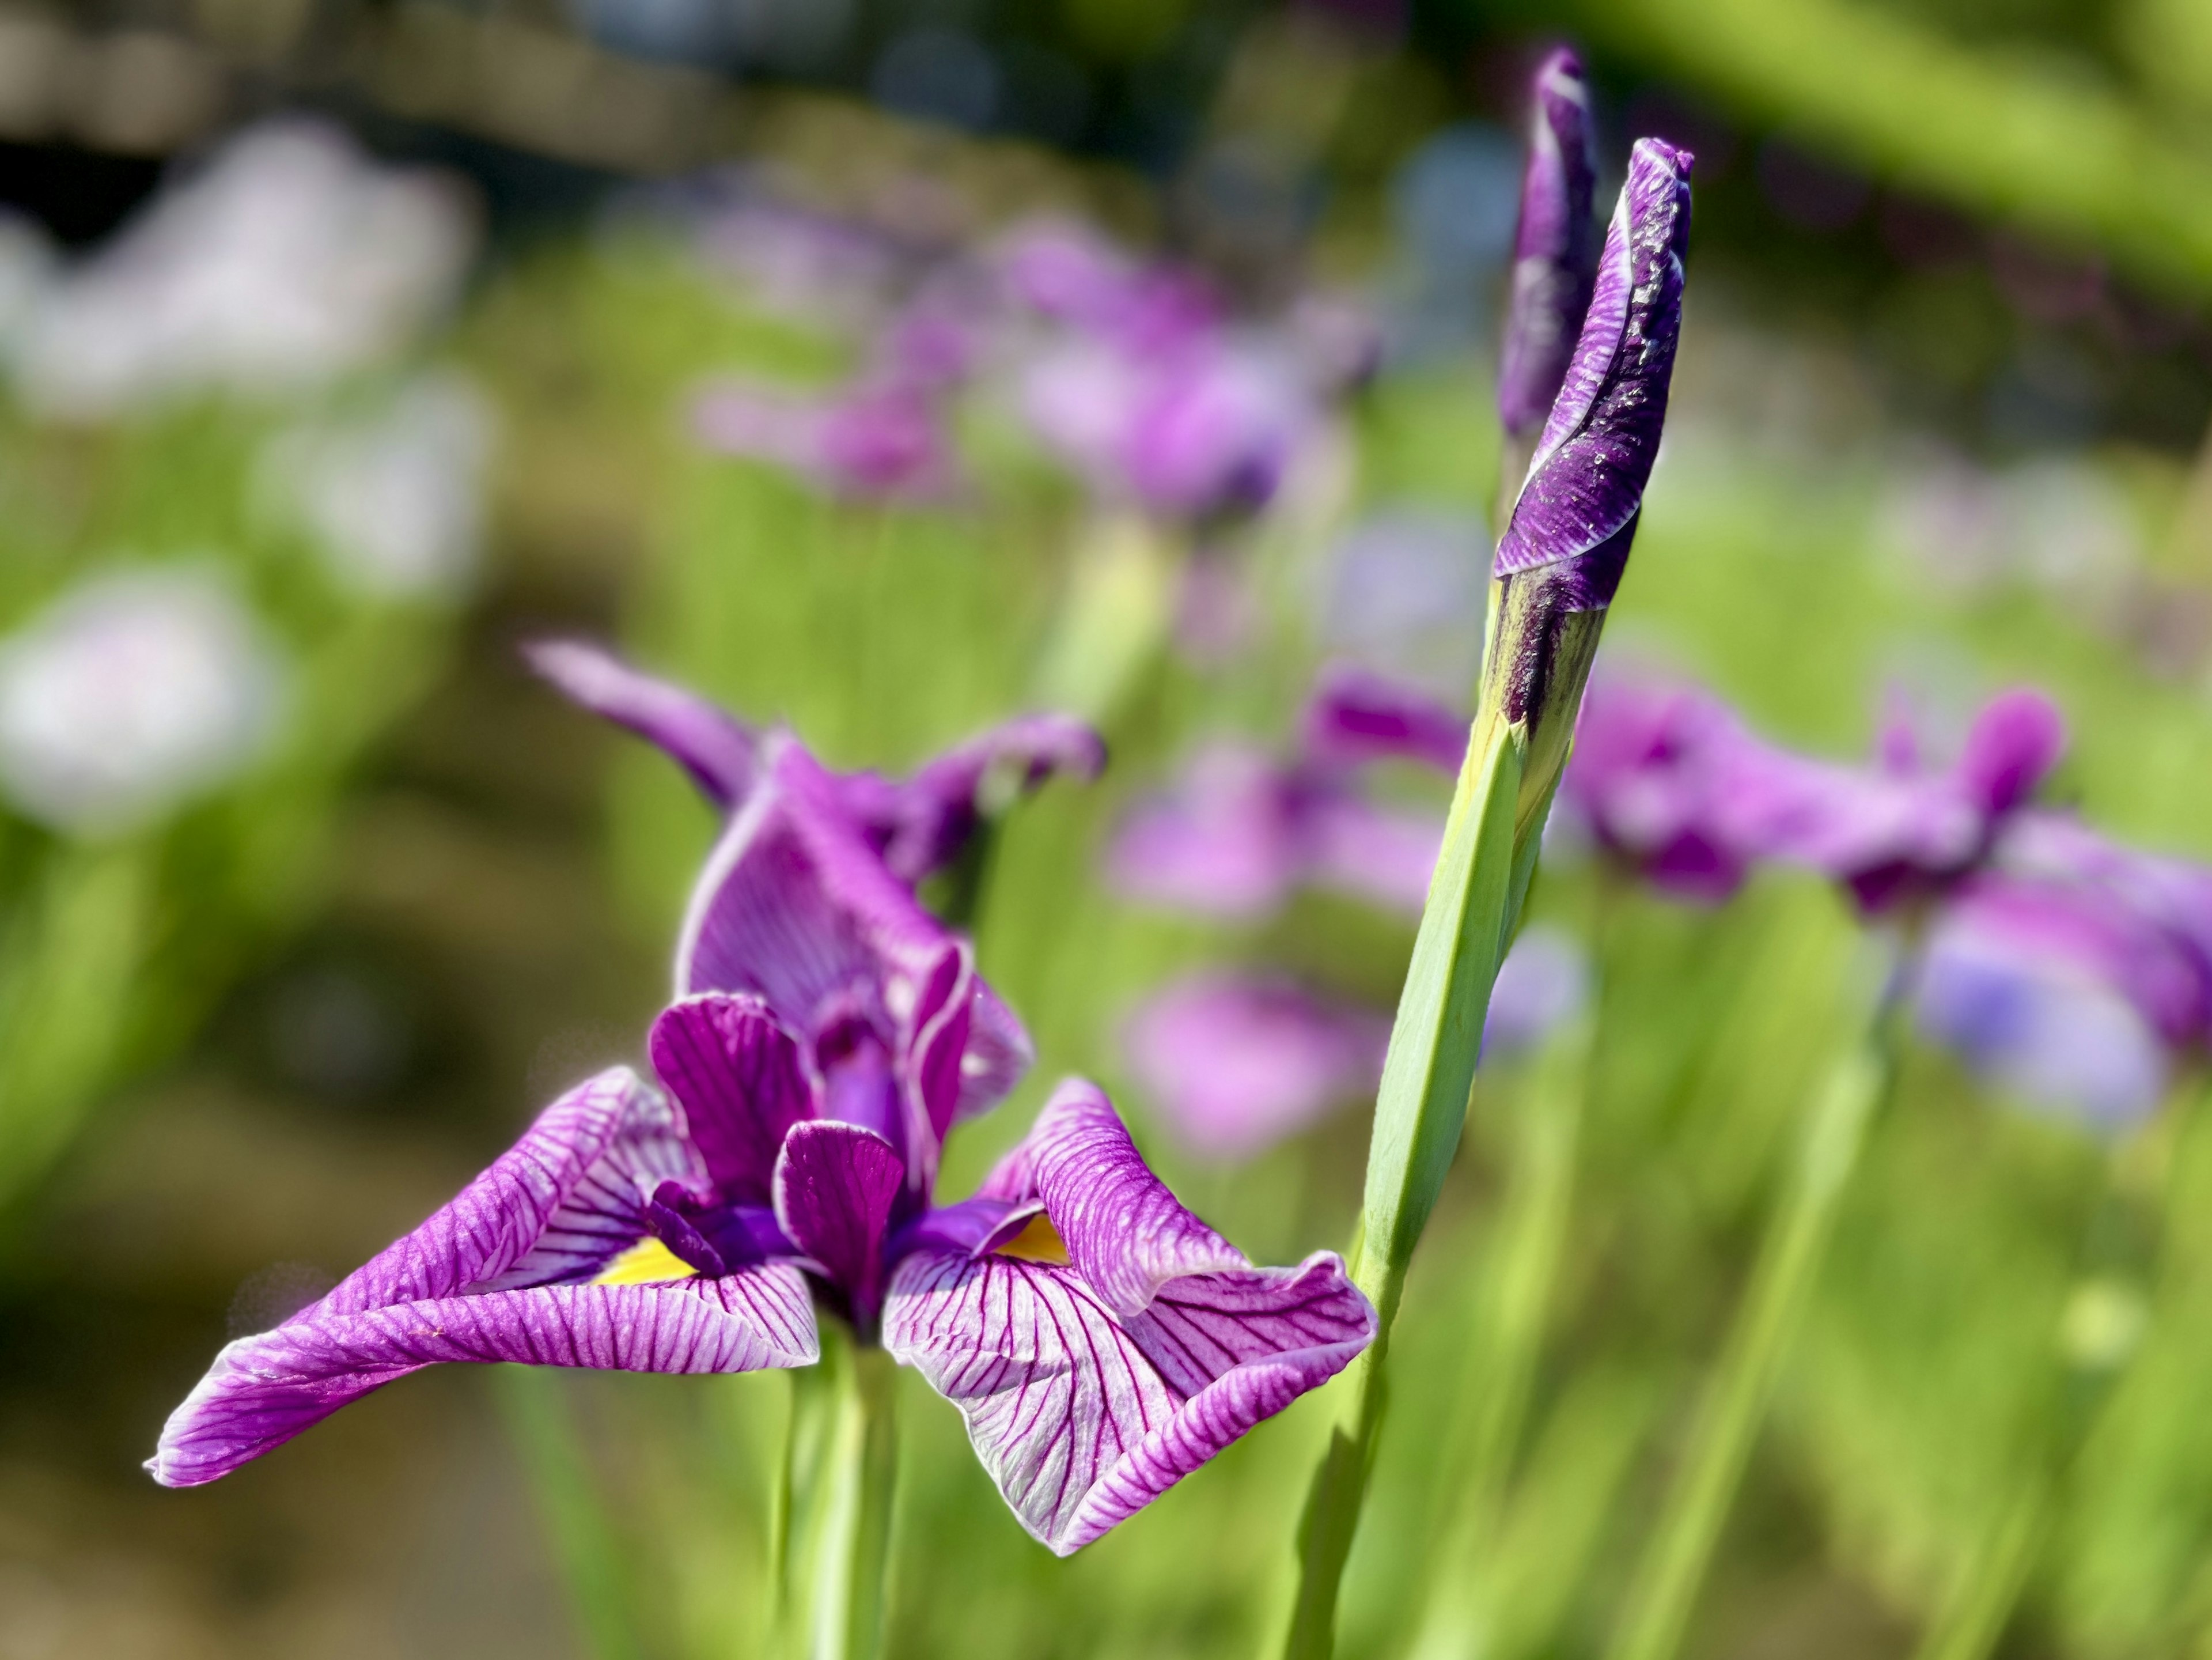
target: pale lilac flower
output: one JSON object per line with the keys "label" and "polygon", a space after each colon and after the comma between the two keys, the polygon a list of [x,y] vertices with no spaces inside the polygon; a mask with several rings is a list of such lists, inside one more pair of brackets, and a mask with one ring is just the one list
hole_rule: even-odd
{"label": "pale lilac flower", "polygon": [[939,1147],[954,1120],[996,1099],[1013,1080],[976,1018],[988,999],[963,945],[927,915],[844,814],[836,781],[787,735],[760,744],[754,786],[736,809],[696,890],[677,957],[678,1001],[654,1023],[650,1053],[666,1095],[619,1067],[571,1091],[453,1203],[291,1320],[230,1345],[167,1426],[151,1468],[168,1486],[213,1481],[386,1382],[436,1360],[500,1360],[693,1373],[807,1365],[818,1355],[818,1311],[832,1313],[919,1371],[963,1413],[977,1454],[1024,1527],[1058,1554],[1069,1554],[1141,1508],[1251,1427],[1342,1369],[1373,1337],[1375,1313],[1330,1253],[1290,1268],[1258,1268],[1179,1205],[1145,1164],[1103,1093],[1078,1079],[1061,1085],[1026,1139],[967,1201],[933,1205]]}
{"label": "pale lilac flower", "polygon": [[1591,298],[1598,246],[1592,208],[1595,179],[1590,153],[1589,95],[1580,60],[1564,47],[1548,55],[1533,80],[1528,152],[1515,241],[1512,286],[1498,372],[1498,405],[1505,433],[1513,441],[1534,440],[1546,422],[1566,374]]}
{"label": "pale lilac flower", "polygon": [[453,594],[466,586],[479,561],[484,514],[484,476],[491,458],[495,419],[489,403],[470,381],[443,373],[414,380],[368,418],[323,420],[290,428],[276,435],[264,453],[260,469],[264,491],[310,533],[339,583],[354,591],[380,597]]}
{"label": "pale lilac flower", "polygon": [[[1177,1140],[1200,1156],[1229,1164],[1245,1160],[1322,1121],[1337,1108],[1372,1098],[1380,1081],[1391,1022],[1388,1013],[1322,993],[1277,975],[1211,971],[1169,983],[1141,1003],[1123,1028],[1122,1048],[1130,1070]],[[1508,1063],[1529,1053],[1582,1009],[1588,998],[1587,956],[1569,935],[1538,924],[1524,930],[1503,963],[1484,1025],[1483,1064]]]}
{"label": "pale lilac flower", "polygon": [[87,581],[52,603],[0,643],[0,793],[23,815],[74,835],[105,836],[133,830],[234,777],[265,753],[276,734],[286,677],[281,654],[262,624],[226,581],[204,567],[171,566],[117,571]]}
{"label": "pale lilac flower", "polygon": [[[1093,728],[1071,716],[1042,714],[1016,717],[928,761],[908,779],[895,781],[871,770],[832,776],[841,810],[901,880],[914,885],[956,859],[984,813],[1063,773],[1086,781],[1096,778],[1106,762],[1104,745]],[[751,794],[759,777],[762,750],[769,736],[687,690],[635,669],[598,647],[573,640],[531,644],[525,654],[534,668],[577,703],[647,739],[670,755],[715,806],[732,812]]]}
{"label": "pale lilac flower", "polygon": [[1275,909],[1297,887],[1312,885],[1352,894],[1386,908],[1417,914],[1424,903],[1443,829],[1439,815],[1375,803],[1361,787],[1362,768],[1395,758],[1455,774],[1468,724],[1423,693],[1340,664],[1323,672],[1304,717],[1298,758],[1287,764],[1254,747],[1224,740],[1194,752],[1170,792],[1139,803],[1126,818],[1108,850],[1107,873],[1119,891],[1146,902],[1225,916],[1257,916]]}
{"label": "pale lilac flower", "polygon": [[1230,1163],[1243,1161],[1316,1124],[1336,1108],[1373,1094],[1380,1078],[1390,1020],[1382,1012],[1329,999],[1286,980],[1210,973],[1170,983],[1148,997],[1132,1015],[1122,1034],[1122,1048],[1132,1073],[1177,1140],[1201,1157]]}
{"label": "pale lilac flower", "polygon": [[1915,1012],[1921,1029],[1996,1087],[2031,1104],[2067,1110],[2103,1127],[2134,1122],[2154,1110],[2164,1091],[2173,1030],[2160,1023],[2183,1015],[2192,1037],[2201,1036],[2203,983],[2188,965],[2176,962],[2154,931],[2110,913],[2080,891],[1980,879],[1951,899],[1931,933],[1916,983]]}
{"label": "pale lilac flower", "polygon": [[462,201],[436,176],[386,168],[370,161],[337,128],[289,119],[253,129],[229,141],[202,170],[169,190],[88,263],[61,278],[34,308],[17,344],[16,371],[22,392],[35,410],[73,418],[105,417],[158,398],[216,389],[261,394],[301,392],[402,348],[452,301],[473,249],[474,225]]}

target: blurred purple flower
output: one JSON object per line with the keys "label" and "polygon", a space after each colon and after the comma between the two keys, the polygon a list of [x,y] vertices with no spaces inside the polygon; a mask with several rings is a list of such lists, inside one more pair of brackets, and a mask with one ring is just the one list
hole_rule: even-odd
{"label": "blurred purple flower", "polygon": [[1917,982],[1915,1010],[1921,1029],[1992,1085],[2031,1104],[2069,1110],[2105,1127],[2136,1122],[2154,1109],[2165,1088],[2167,1052],[2176,1033],[2159,1023],[2184,1014],[2193,1037],[2200,1032],[2202,983],[2172,960],[2154,933],[2114,916],[2081,891],[1978,879],[1949,903],[1931,934]]}
{"label": "blurred purple flower", "polygon": [[1243,1161],[1311,1126],[1338,1107],[1373,1093],[1380,1076],[1391,1022],[1384,1012],[1325,998],[1286,981],[1210,974],[1173,982],[1152,995],[1134,1012],[1123,1032],[1123,1049],[1132,1073],[1178,1139],[1200,1156],[1230,1163]]}
{"label": "blurred purple flower", "polygon": [[1373,1337],[1374,1311],[1329,1252],[1291,1268],[1257,1268],[1176,1201],[1144,1163],[1104,1094],[1080,1079],[1062,1084],[1024,1140],[968,1201],[933,1207],[940,1145],[955,1119],[999,1099],[1018,1073],[977,1017],[990,1000],[963,945],[927,915],[845,813],[838,782],[786,734],[758,744],[750,787],[701,877],[677,953],[677,1001],[653,1024],[649,1051],[666,1095],[618,1067],[568,1093],[453,1203],[290,1320],[229,1345],[165,1427],[150,1469],[171,1487],[214,1481],[398,1376],[438,1361],[502,1361],[698,1374],[809,1365],[818,1356],[817,1311],[831,1312],[921,1372],[963,1413],[977,1453],[1024,1526],[1057,1554],[1069,1554],[1133,1513],[1265,1418],[1341,1370]]}
{"label": "blurred purple flower", "polygon": [[[1073,717],[1043,713],[1012,719],[927,762],[909,779],[895,781],[871,770],[830,776],[842,810],[895,875],[911,886],[954,860],[979,824],[991,792],[1025,793],[1061,772],[1087,781],[1096,778],[1105,764],[1104,744],[1093,729]],[[537,671],[576,702],[648,739],[674,759],[714,805],[732,812],[749,798],[758,779],[763,749],[773,738],[684,688],[635,670],[601,648],[579,641],[550,641],[526,647],[526,655]]]}
{"label": "blurred purple flower", "polygon": [[1589,97],[1580,60],[1564,47],[1547,56],[1533,79],[1528,149],[1515,243],[1512,287],[1498,373],[1498,404],[1507,437],[1517,442],[1532,440],[1542,428],[1561,387],[1591,299],[1598,246],[1591,207],[1595,181],[1590,154]]}
{"label": "blurred purple flower", "polygon": [[864,380],[824,396],[799,394],[727,380],[708,387],[694,407],[694,427],[702,442],[720,453],[770,462],[798,474],[836,496],[863,499],[944,499],[956,490],[960,474],[952,441],[939,404],[919,389],[895,382]]}
{"label": "blurred purple flower", "polygon": [[1844,884],[1869,914],[1937,897],[1986,861],[2008,821],[2025,805],[2063,747],[2063,722],[2045,698],[2023,689],[2000,694],[1976,717],[1958,765],[1942,772],[1922,769],[1893,733],[1884,764],[1856,768],[1799,756],[1755,739],[1722,703],[1695,690],[1606,678],[1589,690],[1562,792],[1601,845],[1630,861],[1657,885],[1692,897],[1717,900],[1731,893],[1758,860],[1808,866]]}
{"label": "blurred purple flower", "polygon": [[[1319,994],[1281,977],[1211,972],[1170,982],[1141,1003],[1123,1030],[1122,1048],[1132,1073],[1180,1141],[1200,1156],[1228,1163],[1241,1162],[1317,1123],[1337,1108],[1372,1097],[1379,1083],[1391,1024],[1389,1013]],[[1588,966],[1582,949],[1563,932],[1539,925],[1523,931],[1502,965],[1484,1027],[1484,1062],[1509,1061],[1528,1053],[1581,1009],[1587,997]]]}

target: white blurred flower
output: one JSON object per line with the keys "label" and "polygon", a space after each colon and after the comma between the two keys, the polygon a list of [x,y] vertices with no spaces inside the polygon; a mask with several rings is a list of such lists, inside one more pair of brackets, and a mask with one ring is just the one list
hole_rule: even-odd
{"label": "white blurred flower", "polygon": [[204,567],[124,570],[91,580],[54,601],[0,644],[0,793],[26,816],[66,832],[98,835],[132,829],[238,774],[265,751],[276,730],[285,678],[281,658],[259,623],[222,577]]}
{"label": "white blurred flower", "polygon": [[370,417],[306,423],[277,435],[263,455],[263,487],[272,502],[312,535],[340,583],[357,592],[385,597],[453,593],[465,586],[477,565],[483,521],[483,480],[495,439],[495,413],[477,389],[461,375],[442,372],[416,378]]}
{"label": "white blurred flower", "polygon": [[257,394],[294,392],[377,359],[404,344],[452,298],[472,249],[472,222],[463,201],[433,174],[389,169],[370,161],[338,130],[297,119],[270,123],[232,139],[204,170],[171,188],[103,250],[54,284],[28,319],[15,354],[21,391],[34,410],[76,419],[104,417],[179,392],[222,387]]}

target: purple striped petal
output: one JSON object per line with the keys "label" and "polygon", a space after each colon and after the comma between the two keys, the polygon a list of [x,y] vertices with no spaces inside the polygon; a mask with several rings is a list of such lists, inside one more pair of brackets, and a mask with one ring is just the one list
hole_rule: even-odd
{"label": "purple striped petal", "polygon": [[1374,1313],[1332,1254],[1319,1253],[1296,1269],[1261,1269],[1242,1265],[1169,1280],[1135,1316],[1118,1314],[1074,1269],[1008,1257],[952,1251],[909,1255],[895,1271],[884,1312],[884,1344],[961,1410],[979,1458],[1023,1526],[1056,1554],[1066,1556],[1140,1509],[1261,1421],[1340,1371],[1373,1338]]}
{"label": "purple striped petal", "polygon": [[787,1263],[747,1268],[731,1276],[652,1285],[569,1285],[429,1298],[343,1312],[320,1308],[268,1332],[232,1342],[165,1426],[149,1469],[162,1485],[182,1487],[212,1481],[280,1444],[346,1404],[420,1366],[440,1362],[512,1362],[662,1372],[720,1373],[810,1365],[819,1356],[811,1299],[803,1274]]}
{"label": "purple striped petal", "polygon": [[1583,329],[1493,563],[1497,577],[1564,565],[1570,610],[1600,609],[1611,602],[1660,440],[1679,331],[1684,255],[1689,224],[1688,153],[1655,139],[1636,143],[1617,211],[1609,228]]}
{"label": "purple striped petal", "polygon": [[671,683],[639,672],[599,648],[577,641],[545,641],[526,645],[523,654],[534,669],[575,702],[651,741],[681,765],[710,800],[726,809],[744,797],[759,771],[759,736],[714,704]]}
{"label": "purple striped petal", "polygon": [[617,1067],[576,1087],[544,1110],[519,1141],[438,1212],[339,1283],[310,1312],[335,1316],[398,1303],[447,1297],[485,1286],[587,1276],[645,1234],[641,1207],[660,1181],[704,1176],[665,1102],[627,1068]]}
{"label": "purple striped petal", "polygon": [[1534,78],[1529,143],[1516,240],[1511,295],[1501,355],[1498,394],[1501,419],[1509,436],[1524,440],[1542,426],[1560,388],[1590,301],[1596,249],[1592,208],[1595,179],[1589,155],[1589,97],[1581,64],[1571,52],[1560,48],[1548,56]]}
{"label": "purple striped petal", "polygon": [[1467,747],[1471,721],[1418,689],[1353,666],[1339,664],[1325,669],[1308,704],[1304,719],[1303,743],[1307,756],[1318,762],[1351,765],[1386,759],[1407,759],[1455,776]]}
{"label": "purple striped petal", "polygon": [[842,1122],[818,1121],[796,1126],[787,1138],[775,1171],[775,1211],[783,1231],[851,1300],[854,1316],[864,1325],[872,1319],[880,1299],[884,1249],[894,1204],[905,1183],[906,1164],[892,1145],[870,1131]]}
{"label": "purple striped petal", "polygon": [[757,996],[712,992],[682,1000],[655,1018],[647,1048],[656,1073],[683,1107],[690,1135],[725,1202],[762,1204],[769,1201],[772,1174],[787,1129],[814,1112],[813,1095],[795,1041]]}
{"label": "purple striped petal", "polygon": [[1180,1140],[1202,1156],[1231,1162],[1248,1158],[1319,1121],[1331,1110],[1373,1092],[1379,1080],[1390,1021],[1374,1011],[1333,1002],[1285,982],[1203,975],[1165,987],[1139,1008],[1125,1029],[1124,1045],[1131,1068]]}
{"label": "purple striped petal", "polygon": [[1117,1314],[1131,1317],[1145,1310],[1163,1282],[1178,1276],[1249,1266],[1241,1254],[1179,1203],[1139,1156],[1119,1115],[1100,1088],[1086,1080],[1070,1078],[1054,1092],[1025,1139],[1036,1190],[1066,1247],[1070,1262],[1097,1296]]}

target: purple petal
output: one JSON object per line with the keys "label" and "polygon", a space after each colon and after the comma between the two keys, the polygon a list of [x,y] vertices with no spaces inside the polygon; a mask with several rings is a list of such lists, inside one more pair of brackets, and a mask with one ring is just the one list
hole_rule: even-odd
{"label": "purple petal", "polygon": [[1679,331],[1682,274],[1689,221],[1688,153],[1648,138],[1636,143],[1616,214],[1607,234],[1583,331],[1494,561],[1495,576],[1566,564],[1571,609],[1599,609],[1610,602],[1658,447]]}
{"label": "purple petal", "polygon": [[1200,976],[1164,988],[1139,1007],[1125,1029],[1124,1047],[1131,1069],[1180,1140],[1200,1155],[1227,1161],[1243,1160],[1316,1122],[1332,1109],[1373,1092],[1379,1080],[1390,1021],[1376,1012],[1325,1000],[1289,983]]}
{"label": "purple petal", "polygon": [[723,1201],[729,1202],[767,1203],[772,1174],[787,1129],[813,1113],[812,1094],[795,1041],[757,996],[711,993],[684,999],[655,1018],[647,1045],[654,1070],[684,1108],[688,1129]]}
{"label": "purple petal", "polygon": [[753,731],[712,703],[674,684],[636,671],[599,648],[577,641],[545,641],[526,645],[523,654],[534,669],[574,702],[655,744],[684,768],[709,800],[727,809],[750,788],[759,769],[759,738]]}
{"label": "purple petal", "polygon": [[1332,1254],[1318,1254],[1294,1270],[1243,1266],[1170,1280],[1137,1316],[1118,1315],[1077,1270],[1000,1256],[946,1252],[909,1255],[895,1271],[885,1310],[884,1344],[961,1410],[979,1458],[1024,1528],[1059,1555],[1070,1554],[1146,1505],[1261,1420],[1340,1371],[1373,1338],[1374,1313]]}
{"label": "purple petal", "polygon": [[978,799],[991,786],[1005,789],[1009,795],[1030,792],[1055,775],[1063,773],[1085,781],[1096,780],[1106,760],[1103,741],[1091,727],[1071,716],[1044,713],[1012,720],[933,759],[910,780],[896,784],[865,773],[839,781],[848,806],[879,841],[885,862],[896,876],[913,885],[955,859],[979,826],[982,810]]}
{"label": "purple petal", "polygon": [[[815,1034],[832,1009],[854,1009],[889,1033],[909,1015],[953,938],[887,867],[843,808],[837,785],[793,739],[780,733],[767,740],[763,781],[728,824],[696,887],[678,946],[678,994],[714,990],[748,992],[760,996],[777,1018],[796,1032]],[[1003,1083],[1010,1060],[1008,1022],[994,1019],[986,1036],[972,1031],[962,1063],[961,1111],[987,1104],[981,1090]]]}
{"label": "purple petal", "polygon": [[1307,756],[1319,762],[1352,765],[1399,757],[1418,762],[1454,776],[1457,774],[1468,744],[1470,721],[1418,689],[1352,666],[1338,664],[1325,669],[1304,714],[1303,739]]}
{"label": "purple petal", "polygon": [[1563,778],[1561,797],[1609,852],[1639,866],[1656,885],[1686,897],[1716,903],[1735,891],[1747,873],[1747,856],[1719,835],[1713,806],[1727,787],[1730,757],[1742,736],[1733,714],[1716,699],[1688,689],[1601,675],[1590,683],[1580,713],[1572,753]]}
{"label": "purple petal", "polygon": [[1143,1312],[1164,1281],[1181,1275],[1249,1266],[1241,1254],[1176,1201],[1138,1153],[1121,1120],[1103,1091],[1087,1080],[1070,1078],[1054,1091],[1024,1140],[1036,1191],[1066,1245],[1070,1262],[1095,1294],[1118,1315],[1130,1317]]}
{"label": "purple petal", "polygon": [[1516,240],[1512,287],[1499,368],[1498,406],[1504,429],[1514,438],[1524,439],[1542,426],[1565,379],[1591,295],[1596,249],[1591,207],[1595,179],[1589,153],[1589,99],[1580,62],[1572,52],[1560,48],[1547,57],[1534,80],[1529,143]]}
{"label": "purple petal", "polygon": [[512,1362],[660,1372],[720,1373],[809,1365],[819,1357],[811,1299],[803,1274],[786,1263],[747,1268],[731,1276],[651,1285],[566,1285],[428,1298],[343,1311],[323,1305],[273,1330],[231,1343],[167,1422],[149,1468],[163,1486],[183,1487],[210,1481],[283,1443],[343,1406],[421,1365],[446,1361]]}
{"label": "purple petal", "polygon": [[704,1175],[665,1103],[625,1067],[616,1067],[572,1090],[543,1111],[518,1142],[430,1218],[340,1282],[311,1311],[319,1315],[343,1315],[392,1304],[450,1296],[480,1286],[587,1276],[644,1235],[641,1206],[660,1180]]}
{"label": "purple petal", "polygon": [[1991,818],[2005,815],[2025,805],[2063,753],[2067,739],[2063,718],[2048,697],[2031,689],[2019,688],[1999,694],[1980,710],[1969,732],[1956,775],[1966,795]]}
{"label": "purple petal", "polygon": [[774,1178],[775,1213],[782,1231],[851,1300],[854,1317],[864,1324],[872,1318],[880,1299],[884,1250],[893,1206],[905,1183],[906,1164],[889,1142],[868,1130],[836,1122],[810,1122],[793,1128],[785,1143]]}

